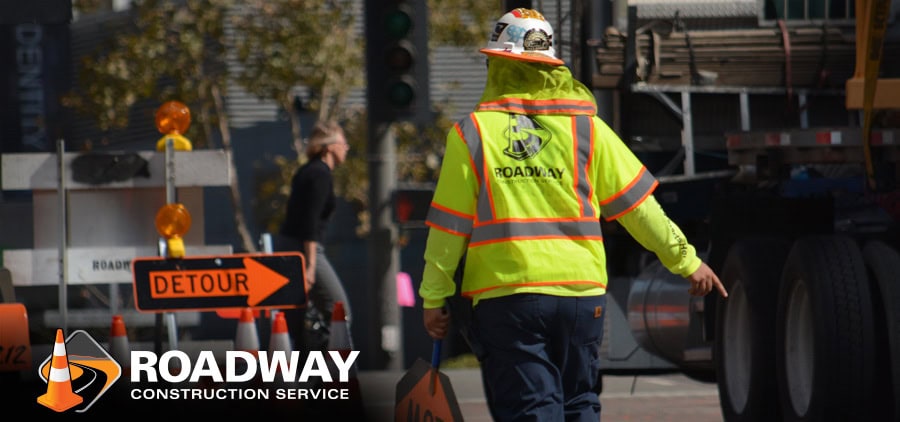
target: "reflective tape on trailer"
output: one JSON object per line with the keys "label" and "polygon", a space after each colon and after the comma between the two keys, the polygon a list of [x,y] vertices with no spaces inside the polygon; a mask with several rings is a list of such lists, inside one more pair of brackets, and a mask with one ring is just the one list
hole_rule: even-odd
{"label": "reflective tape on trailer", "polygon": [[[726,135],[726,148],[733,150],[779,147],[817,147],[840,146],[862,146],[862,130],[857,128],[848,128],[846,129],[826,129],[761,132],[750,132],[732,133]],[[872,146],[888,145],[895,145],[898,138],[897,131],[892,129],[873,130],[870,137]]]}

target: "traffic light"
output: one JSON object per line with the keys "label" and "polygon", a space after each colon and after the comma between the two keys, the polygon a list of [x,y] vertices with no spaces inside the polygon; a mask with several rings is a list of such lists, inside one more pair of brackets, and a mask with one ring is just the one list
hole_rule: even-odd
{"label": "traffic light", "polygon": [[405,227],[424,227],[424,223],[431,205],[435,187],[431,184],[409,184],[397,188],[394,192],[393,198],[394,208],[394,218],[396,222]]}
{"label": "traffic light", "polygon": [[413,13],[408,4],[399,1],[393,8],[388,9],[385,15],[383,28],[387,38],[387,42],[384,55],[385,67],[388,71],[387,80],[387,101],[392,108],[399,110],[407,109],[412,105],[416,91],[416,82],[414,76],[414,61],[417,60],[415,47],[412,42],[413,34]]}
{"label": "traffic light", "polygon": [[367,2],[367,54],[369,101],[370,113],[374,113],[382,120],[414,120],[427,115],[430,105],[428,79],[427,18],[428,14],[425,0],[383,0]]}

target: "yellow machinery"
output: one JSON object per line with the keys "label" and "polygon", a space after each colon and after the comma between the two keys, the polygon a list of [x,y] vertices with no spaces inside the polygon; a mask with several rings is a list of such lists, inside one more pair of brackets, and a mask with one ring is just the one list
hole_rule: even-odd
{"label": "yellow machinery", "polygon": [[891,4],[890,0],[856,0],[856,64],[854,76],[846,82],[846,104],[848,109],[862,109],[864,114],[863,137],[866,171],[870,188],[875,188],[874,170],[872,161],[870,135],[873,122],[873,109],[883,109],[900,108],[900,78],[879,78],[879,72],[883,54],[883,42],[885,37]]}

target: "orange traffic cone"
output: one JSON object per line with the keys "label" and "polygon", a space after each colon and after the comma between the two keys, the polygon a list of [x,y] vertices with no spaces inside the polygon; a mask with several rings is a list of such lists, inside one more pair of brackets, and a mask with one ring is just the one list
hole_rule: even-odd
{"label": "orange traffic cone", "polygon": [[289,355],[292,351],[291,341],[288,332],[286,319],[283,312],[276,312],[274,322],[273,320],[268,349],[270,353],[274,351],[283,351]]}
{"label": "orange traffic cone", "polygon": [[352,342],[348,327],[346,313],[343,302],[339,301],[334,303],[329,332],[328,350],[332,350],[341,351],[345,359],[352,349]]}
{"label": "orange traffic cone", "polygon": [[122,367],[123,371],[127,371],[130,367],[130,348],[124,321],[122,315],[114,315],[112,321],[109,344],[110,351],[112,356]]}
{"label": "orange traffic cone", "polygon": [[243,308],[237,327],[237,331],[234,346],[235,350],[247,351],[256,354],[259,350],[259,339],[252,308]]}
{"label": "orange traffic cone", "polygon": [[[258,356],[260,343],[253,309],[248,307],[242,309],[238,324],[234,347],[235,350],[247,352]],[[243,374],[247,369],[245,365],[249,363],[241,360],[241,362],[236,362],[237,367],[236,371]],[[257,373],[251,383],[258,385],[261,383],[261,375]]]}
{"label": "orange traffic cone", "polygon": [[[336,415],[340,415],[342,419],[346,418],[358,420],[363,420],[365,412],[361,395],[361,390],[355,362],[349,370],[349,378],[346,383],[340,382],[339,373],[336,367],[331,367],[332,383],[325,383],[325,388],[347,388],[349,393],[349,402],[331,403],[336,405],[331,411]],[[338,351],[344,360],[348,359],[353,348],[345,310],[343,302],[337,301],[333,307],[328,346],[328,351]]]}
{"label": "orange traffic cone", "polygon": [[[275,311],[269,339],[268,351],[269,359],[273,361],[275,352],[283,352],[286,358],[289,359],[292,352],[292,347],[290,338],[288,332],[286,319],[283,312]],[[288,378],[286,379],[280,372],[276,377],[276,382],[282,387],[292,384],[295,380]]]}
{"label": "orange traffic cone", "polygon": [[58,328],[55,342],[48,379],[48,386],[47,393],[37,398],[37,402],[57,412],[63,412],[82,403],[84,398],[74,393],[71,383],[71,377],[65,344],[63,338],[63,330]]}

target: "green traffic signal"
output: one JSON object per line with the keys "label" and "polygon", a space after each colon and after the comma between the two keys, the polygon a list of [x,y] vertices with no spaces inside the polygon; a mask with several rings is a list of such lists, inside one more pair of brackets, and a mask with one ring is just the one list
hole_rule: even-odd
{"label": "green traffic signal", "polygon": [[367,0],[366,4],[372,13],[367,13],[367,37],[371,55],[367,57],[369,75],[370,101],[373,105],[373,113],[378,114],[379,118],[400,120],[409,119],[418,114],[429,102],[427,76],[427,9],[424,0],[390,0],[386,2]]}
{"label": "green traffic signal", "polygon": [[411,32],[413,24],[411,13],[403,7],[399,7],[388,12],[385,17],[385,33],[389,36],[395,39],[399,39],[407,37]]}
{"label": "green traffic signal", "polygon": [[393,107],[400,108],[404,108],[410,106],[414,99],[415,95],[413,83],[404,78],[391,82],[388,87],[388,100]]}

